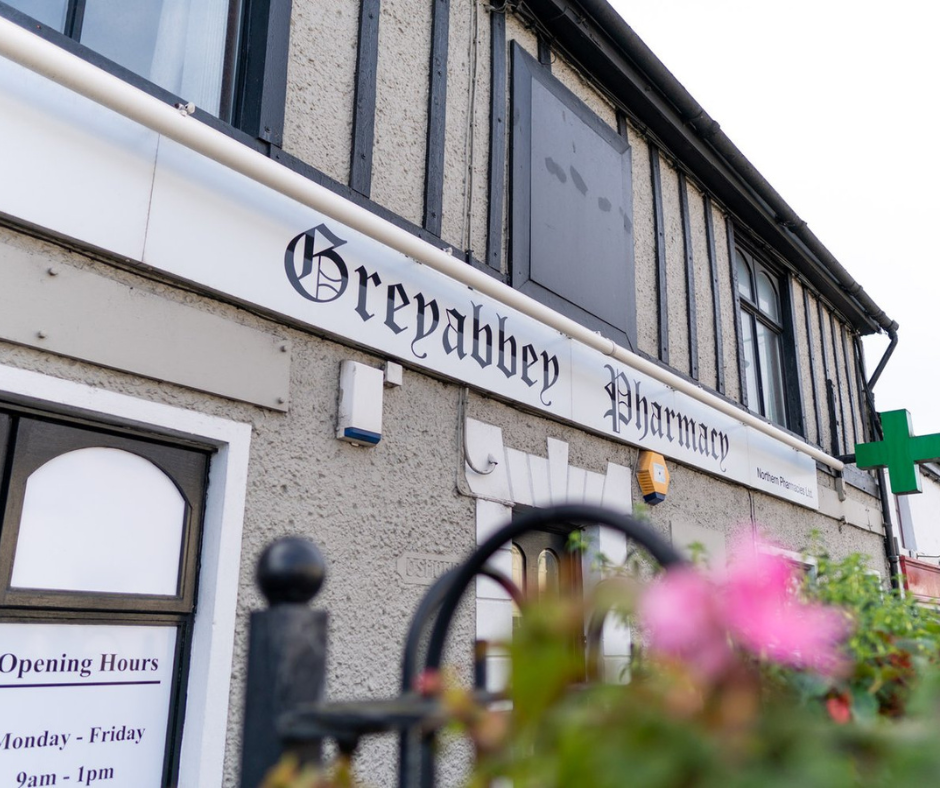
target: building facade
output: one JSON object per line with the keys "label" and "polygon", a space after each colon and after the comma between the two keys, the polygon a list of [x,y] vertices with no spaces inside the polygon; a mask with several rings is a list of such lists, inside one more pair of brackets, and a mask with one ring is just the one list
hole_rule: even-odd
{"label": "building facade", "polygon": [[[737,537],[758,531],[797,554],[817,530],[832,555],[862,551],[887,578],[894,549],[875,476],[839,461],[873,433],[860,336],[897,329],[604,0],[507,2],[389,0],[164,2],[128,16],[94,0],[42,4],[0,3],[0,498],[0,680],[30,693],[31,717],[3,716],[0,773],[77,775],[98,752],[115,785],[236,785],[249,611],[260,605],[253,569],[264,545],[284,534],[313,538],[327,557],[330,578],[316,603],[331,612],[328,691],[333,698],[394,695],[404,628],[428,584],[516,511],[570,500],[629,510],[642,498],[635,476],[643,451],[663,454],[671,482],[665,499],[647,513],[655,527],[683,546],[700,541],[719,561]],[[482,581],[458,620],[454,643],[511,636],[512,602],[497,585]],[[389,741],[363,751],[364,777],[384,785],[394,759]],[[615,677],[629,656],[629,634],[611,629],[603,642],[608,675]],[[516,548],[516,577],[557,555],[549,542]],[[627,546],[604,531],[588,536],[613,561],[623,560]],[[52,704],[69,729],[50,745]],[[507,544],[496,567],[512,576],[514,552]],[[497,682],[508,666],[494,653],[489,674]],[[456,752],[442,778],[454,780],[463,760]],[[579,582],[598,580],[586,559]]]}
{"label": "building facade", "polygon": [[935,462],[921,465],[921,495],[893,495],[890,515],[900,546],[900,566],[905,591],[912,593],[919,601],[935,606],[940,598],[940,544],[937,532],[937,507],[940,502],[940,468]]}

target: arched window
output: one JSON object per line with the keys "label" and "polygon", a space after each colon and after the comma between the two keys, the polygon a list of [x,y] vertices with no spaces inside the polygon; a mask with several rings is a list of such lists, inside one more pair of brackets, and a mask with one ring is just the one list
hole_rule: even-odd
{"label": "arched window", "polygon": [[[525,580],[526,574],[525,557],[521,549],[517,544],[513,543],[511,547],[512,569],[512,574],[511,578],[514,585],[524,592],[526,587]],[[514,600],[512,602],[513,628],[517,626],[521,617],[521,610]]]}
{"label": "arched window", "polygon": [[581,593],[581,554],[568,550],[568,532],[544,530],[525,533],[518,536],[512,546],[513,566],[513,581],[530,601],[536,602],[556,597],[562,593]]}
{"label": "arched window", "polygon": [[149,460],[121,448],[90,447],[61,454],[30,474],[26,484],[11,577],[12,589],[47,589],[174,596],[178,593],[181,549],[187,502],[170,478]]}
{"label": "arched window", "polygon": [[539,553],[538,560],[538,578],[537,582],[539,597],[544,598],[557,597],[561,589],[560,566],[558,557],[554,551],[546,548]]}
{"label": "arched window", "polygon": [[743,365],[743,384],[748,408],[780,425],[796,429],[799,425],[791,424],[786,396],[786,330],[780,277],[747,250],[739,248],[735,249],[735,271],[737,279]]}

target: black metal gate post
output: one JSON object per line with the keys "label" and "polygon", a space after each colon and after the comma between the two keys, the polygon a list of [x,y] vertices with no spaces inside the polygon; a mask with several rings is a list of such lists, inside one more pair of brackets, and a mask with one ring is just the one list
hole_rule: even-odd
{"label": "black metal gate post", "polygon": [[298,538],[284,538],[270,545],[259,559],[257,580],[270,608],[251,613],[247,682],[243,728],[241,784],[244,788],[257,788],[270,768],[276,764],[285,752],[294,752],[302,762],[319,762],[321,757],[321,739],[311,739],[299,742],[282,739],[277,724],[278,718],[299,706],[319,703],[323,699],[326,673],[327,615],[325,611],[312,609],[307,605],[318,592],[325,578],[325,563],[318,549],[309,541]]}
{"label": "black metal gate post", "polygon": [[[432,788],[436,785],[435,748],[436,733],[450,720],[450,714],[436,694],[426,695],[413,685],[416,675],[440,669],[444,646],[458,603],[476,576],[483,574],[497,580],[519,604],[523,599],[511,580],[486,567],[486,563],[501,546],[525,532],[563,524],[573,528],[595,523],[619,531],[647,552],[654,561],[667,568],[684,562],[675,548],[647,525],[625,515],[589,505],[561,505],[525,514],[497,530],[461,563],[439,579],[427,591],[409,627],[403,656],[401,694],[391,699],[323,703],[327,636],[325,612],[310,610],[306,605],[319,589],[325,573],[323,560],[316,547],[302,539],[280,540],[267,549],[259,562],[258,581],[272,609],[252,614],[243,749],[242,788],[255,788],[284,752],[295,752],[303,761],[319,763],[323,738],[333,738],[341,752],[351,757],[361,737],[374,734],[399,734],[399,785],[408,788]],[[488,704],[504,696],[485,691],[485,650],[476,644],[476,703]],[[588,655],[597,655],[603,620],[610,610],[599,610],[588,626]]]}

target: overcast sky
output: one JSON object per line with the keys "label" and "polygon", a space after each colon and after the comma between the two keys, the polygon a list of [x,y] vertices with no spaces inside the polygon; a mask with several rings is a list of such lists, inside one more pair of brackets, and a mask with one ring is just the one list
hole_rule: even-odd
{"label": "overcast sky", "polygon": [[[900,343],[875,390],[878,411],[906,408],[912,413],[915,433],[940,432],[940,263],[938,221],[940,214],[940,118],[940,4],[924,0],[896,0],[892,3],[842,0],[610,0],[625,19],[877,303],[900,325]],[[870,376],[888,343],[886,337],[866,341],[867,368]]]}

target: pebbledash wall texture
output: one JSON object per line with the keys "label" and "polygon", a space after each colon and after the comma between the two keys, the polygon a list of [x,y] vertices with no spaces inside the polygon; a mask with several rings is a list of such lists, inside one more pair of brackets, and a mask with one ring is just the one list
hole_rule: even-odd
{"label": "pebbledash wall texture", "polygon": [[[323,549],[330,575],[315,604],[330,611],[328,695],[333,699],[395,695],[404,630],[429,583],[517,510],[564,501],[599,503],[629,512],[642,497],[634,474],[642,450],[663,452],[671,479],[667,499],[647,512],[653,525],[682,547],[701,541],[718,561],[740,536],[761,532],[797,558],[815,531],[835,557],[860,550],[888,582],[889,559],[877,477],[848,466],[841,472],[805,454],[844,456],[872,434],[859,336],[895,327],[762,179],[604,0],[484,3],[471,0],[343,0],[331,3],[245,1],[219,5],[220,102],[188,118],[306,178],[614,341],[642,359],[798,439],[796,450],[655,378],[586,347],[516,309],[474,291],[315,211],[4,57],[0,72],[0,461],[18,463],[23,420],[35,419],[209,454],[204,517],[187,544],[197,554],[192,607],[177,609],[183,682],[174,689],[163,774],[153,785],[238,785],[248,614],[262,604],[253,577],[260,551],[279,535],[304,534]],[[405,367],[401,385],[381,389],[381,442],[371,448],[336,439],[341,364],[349,360],[383,370],[389,361]],[[36,20],[0,2],[0,22],[80,59],[171,106],[191,97],[50,20]],[[456,621],[450,658],[466,672],[471,640],[511,636],[512,604],[497,586],[481,581]],[[0,622],[71,621],[55,598],[0,597]],[[391,784],[396,754],[391,740],[365,743],[359,765],[369,784]],[[12,595],[16,550],[12,487],[5,495],[0,581]],[[615,678],[629,654],[629,636],[611,629],[603,645],[608,676]],[[442,764],[441,785],[456,784],[469,755],[454,745]],[[88,601],[89,627],[119,616],[108,598]],[[626,546],[605,532],[589,536],[610,558],[623,558]],[[490,657],[491,681],[505,677],[504,657]],[[679,415],[697,425],[679,442]],[[513,574],[509,544],[496,565]],[[598,580],[585,561],[583,587]]]}

